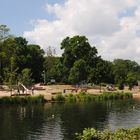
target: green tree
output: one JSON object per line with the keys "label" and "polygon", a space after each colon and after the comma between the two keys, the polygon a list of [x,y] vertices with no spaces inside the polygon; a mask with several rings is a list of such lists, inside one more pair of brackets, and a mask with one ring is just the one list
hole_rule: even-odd
{"label": "green tree", "polygon": [[70,71],[69,80],[71,83],[78,83],[82,81],[86,81],[87,79],[87,71],[86,62],[82,59],[78,59],[80,60],[75,61],[74,65],[71,69]]}
{"label": "green tree", "polygon": [[63,55],[62,53],[62,58],[60,59],[60,63],[62,63],[58,65],[61,66],[62,75],[66,75],[65,76],[61,76],[63,82],[69,82],[68,78],[72,67],[73,67],[75,62],[81,59],[85,61],[88,69],[91,67],[96,67],[96,63],[99,58],[97,55],[97,49],[95,47],[91,47],[91,46],[88,41],[88,39],[84,36],[80,36],[76,35],[78,36],[71,37],[73,38],[67,37],[62,41],[61,45],[61,49],[65,50],[64,51]]}
{"label": "green tree", "polygon": [[130,72],[127,74],[126,83],[128,84],[130,91],[133,87],[134,86],[138,84],[138,74],[135,72]]}
{"label": "green tree", "polygon": [[[21,37],[18,37],[14,38],[9,38],[4,40],[2,46],[1,48],[0,46],[1,51],[0,56],[2,59],[1,64],[0,62],[1,72],[1,76],[3,80],[8,76],[4,75],[7,73],[8,75],[8,69],[10,72],[11,64],[11,57],[15,58],[14,59],[14,64],[15,69],[19,69],[15,72],[19,74],[20,74],[24,68],[28,68],[31,69],[32,74],[32,78],[36,81],[34,82],[40,82],[41,78],[41,75],[43,70],[44,56],[44,51],[39,47],[41,46],[35,45],[28,45],[26,39],[25,39]],[[6,71],[6,72],[3,71],[7,70]]]}
{"label": "green tree", "polygon": [[112,63],[108,61],[106,61],[100,58],[96,63],[96,67],[90,67],[88,79],[89,82],[94,82],[92,83],[98,84],[102,82],[109,83],[114,83],[114,76],[112,70]]}
{"label": "green tree", "polygon": [[125,79],[127,75],[128,71],[127,64],[126,66],[126,61],[125,61],[121,59],[116,59],[115,61],[114,59],[113,66],[113,72],[115,76],[115,82],[118,83],[123,83],[124,84],[125,83]]}
{"label": "green tree", "polygon": [[[135,78],[136,77],[134,73],[140,73],[140,67],[135,61],[127,60],[120,59],[116,59],[115,61],[114,59],[113,66],[113,71],[115,78],[115,83],[118,84],[120,89],[123,89],[124,85],[124,84],[128,84],[128,82],[131,88],[133,84],[132,85],[130,84]],[[133,74],[134,78],[133,80],[132,76]]]}
{"label": "green tree", "polygon": [[12,89],[12,85],[18,84],[17,83],[17,72],[18,68],[15,67],[15,59],[16,58],[12,57],[10,59],[10,68],[6,67],[4,70],[4,83],[9,86],[10,89]]}
{"label": "green tree", "polygon": [[51,82],[49,81],[53,78],[57,81],[59,81],[58,67],[57,66],[59,63],[59,59],[61,58],[52,56],[47,56],[45,57],[44,66],[45,82]]}
{"label": "green tree", "polygon": [[29,87],[33,84],[34,80],[30,77],[32,77],[31,69],[27,68],[26,68],[22,70],[22,72],[19,76],[18,81],[22,83],[23,83],[23,85],[27,86],[25,87]]}
{"label": "green tree", "polygon": [[0,25],[0,83],[2,83],[3,79],[3,73],[2,68],[3,70],[2,64],[3,66],[3,60],[6,56],[7,55],[3,52],[2,48],[3,50],[3,42],[9,35],[9,33],[10,29],[5,25]]}
{"label": "green tree", "polygon": [[28,67],[27,68],[31,69],[32,74],[32,78],[36,81],[34,82],[40,82],[42,78],[41,79],[43,70],[44,58],[44,50],[39,47],[41,46],[35,45],[27,45],[27,48],[28,52],[26,56],[27,60],[26,64],[24,64]]}

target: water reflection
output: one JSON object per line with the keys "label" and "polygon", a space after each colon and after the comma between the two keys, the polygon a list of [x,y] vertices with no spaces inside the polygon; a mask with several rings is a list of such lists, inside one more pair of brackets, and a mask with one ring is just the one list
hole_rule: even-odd
{"label": "water reflection", "polygon": [[103,102],[85,103],[54,104],[50,104],[31,106],[15,106],[17,105],[8,106],[0,105],[0,121],[1,119],[0,128],[0,140],[57,140],[70,140],[74,139],[76,132],[81,132],[84,128],[89,127],[93,127],[97,129],[101,130],[105,128],[115,129],[119,127],[134,127],[140,123],[140,101],[132,100],[128,100],[126,101]]}

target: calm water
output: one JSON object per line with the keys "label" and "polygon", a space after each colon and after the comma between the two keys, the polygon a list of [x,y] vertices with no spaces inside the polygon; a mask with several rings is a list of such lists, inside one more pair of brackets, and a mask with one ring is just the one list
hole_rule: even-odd
{"label": "calm water", "polygon": [[79,103],[72,104],[74,103],[64,104],[48,104],[37,106],[6,106],[0,105],[0,140],[64,140],[73,140],[76,132],[81,132],[84,128],[89,127],[93,127],[101,130],[105,128],[109,128],[113,130],[119,127],[123,127],[128,128],[140,125],[140,100],[129,100],[125,101],[106,102],[100,103],[101,102],[92,103]]}

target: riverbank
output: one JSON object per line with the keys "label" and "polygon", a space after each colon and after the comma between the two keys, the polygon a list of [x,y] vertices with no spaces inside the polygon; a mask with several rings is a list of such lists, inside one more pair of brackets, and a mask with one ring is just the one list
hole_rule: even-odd
{"label": "riverbank", "polygon": [[[34,90],[34,94],[30,96],[37,96],[41,95],[44,96],[45,100],[50,101],[51,101],[53,97],[57,96],[60,93],[62,93],[66,95],[72,94],[76,95],[77,94],[81,91],[80,88],[77,90],[77,92],[70,90],[76,88],[71,85],[50,85],[44,86],[36,85],[36,89]],[[106,91],[105,87],[102,87],[102,91],[101,93],[99,87],[95,87],[97,88],[89,88],[87,89],[87,93],[94,95],[99,95],[103,93],[104,92],[111,92],[107,90]],[[138,90],[133,90],[131,91],[127,89],[129,88],[125,88],[125,90],[117,90],[112,92],[131,92],[132,94],[134,99],[140,99],[140,91]],[[0,97],[11,96],[11,95],[10,91],[6,91],[2,90],[4,91],[0,91]],[[68,89],[66,93],[64,93],[62,92],[66,89]]]}
{"label": "riverbank", "polygon": [[40,95],[32,96],[27,94],[23,96],[24,95],[12,96],[8,96],[0,97],[0,104],[37,104],[49,102],[82,102],[99,101],[110,100],[127,99],[131,99],[132,97],[132,93],[122,93],[110,92],[112,93],[105,92],[101,94],[97,94],[95,95],[84,92],[81,92],[77,94],[58,94],[54,96],[49,100],[45,97],[46,96]]}

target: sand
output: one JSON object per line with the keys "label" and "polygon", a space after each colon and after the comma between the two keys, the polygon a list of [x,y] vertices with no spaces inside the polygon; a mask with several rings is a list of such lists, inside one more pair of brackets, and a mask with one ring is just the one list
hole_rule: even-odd
{"label": "sand", "polygon": [[[34,92],[33,96],[42,95],[46,98],[44,99],[51,100],[52,96],[56,96],[56,94],[61,92],[62,94],[65,88],[66,89],[73,89],[74,87],[70,85],[55,85],[45,86],[41,86],[37,85],[37,86],[42,88],[42,90],[34,90]],[[131,91],[127,89],[125,89],[124,92],[132,92],[133,94],[133,98],[136,99],[140,98],[140,90],[133,90]],[[93,89],[88,89],[87,92],[91,94],[101,94],[100,91],[100,89],[95,89],[91,88]],[[2,91],[1,89],[0,93],[0,97],[7,96],[11,96],[11,92],[9,91]],[[102,88],[102,91],[108,91],[104,89],[106,88]],[[72,90],[67,90],[67,92],[69,92]],[[74,94],[76,94],[75,90],[73,93]],[[77,93],[81,90],[79,89]],[[30,92],[31,94],[31,91]]]}

